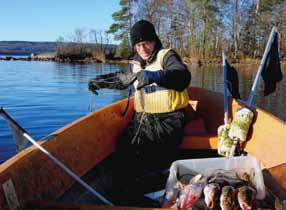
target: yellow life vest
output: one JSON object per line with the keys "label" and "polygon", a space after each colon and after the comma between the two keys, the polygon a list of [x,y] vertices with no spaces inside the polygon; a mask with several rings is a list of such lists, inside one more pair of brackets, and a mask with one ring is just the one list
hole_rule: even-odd
{"label": "yellow life vest", "polygon": [[[151,84],[145,87],[138,91],[136,89],[138,82],[136,80],[134,84],[135,88],[134,105],[136,112],[157,113],[162,113],[171,112],[186,107],[188,104],[189,98],[187,89],[180,92],[172,89],[168,89],[163,87],[158,86],[156,83]],[[151,63],[146,65],[145,69],[151,71],[163,70],[163,62],[164,56],[168,53],[170,49],[163,49],[158,52],[156,59]],[[137,72],[143,69],[140,66],[139,62],[133,62],[133,72]]]}

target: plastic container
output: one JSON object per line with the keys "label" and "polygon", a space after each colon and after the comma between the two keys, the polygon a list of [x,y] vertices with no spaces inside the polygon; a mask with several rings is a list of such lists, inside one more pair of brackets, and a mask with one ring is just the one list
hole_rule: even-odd
{"label": "plastic container", "polygon": [[227,158],[222,157],[216,158],[192,159],[180,160],[173,162],[170,168],[170,173],[167,181],[166,188],[167,191],[177,180],[177,173],[181,174],[194,173],[194,172],[204,174],[202,175],[208,176],[212,174],[216,169],[233,170],[240,176],[245,172],[249,174],[252,173],[253,175],[253,183],[257,191],[256,198],[260,200],[265,199],[265,187],[262,173],[260,165],[258,161],[255,157],[251,156],[241,156],[237,157]]}

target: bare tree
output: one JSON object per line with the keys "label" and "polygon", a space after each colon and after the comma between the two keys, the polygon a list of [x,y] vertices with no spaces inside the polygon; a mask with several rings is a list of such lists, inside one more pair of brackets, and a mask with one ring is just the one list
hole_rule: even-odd
{"label": "bare tree", "polygon": [[238,0],[234,0],[233,11],[233,38],[234,54],[234,58],[237,58],[238,46],[238,23],[239,25],[238,20]]}
{"label": "bare tree", "polygon": [[105,62],[106,60],[106,55],[111,53],[111,49],[108,48],[110,40],[109,35],[107,32],[103,32],[102,30],[96,31],[98,30],[90,30],[89,35],[90,33],[90,42],[93,43],[92,50],[92,57],[102,62]]}

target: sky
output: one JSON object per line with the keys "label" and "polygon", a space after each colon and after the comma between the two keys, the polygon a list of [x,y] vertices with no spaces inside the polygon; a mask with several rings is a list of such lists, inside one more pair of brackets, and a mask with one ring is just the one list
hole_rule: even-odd
{"label": "sky", "polygon": [[0,0],[0,41],[56,41],[60,36],[67,37],[71,35],[76,29],[82,29],[86,32],[92,29],[106,31],[113,22],[112,13],[120,9],[119,0]]}

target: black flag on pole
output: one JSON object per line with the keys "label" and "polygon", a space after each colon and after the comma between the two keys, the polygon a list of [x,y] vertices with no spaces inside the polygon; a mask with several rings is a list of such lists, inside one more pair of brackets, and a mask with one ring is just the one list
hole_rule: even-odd
{"label": "black flag on pole", "polygon": [[233,98],[238,99],[240,99],[239,86],[239,80],[237,71],[234,67],[229,64],[227,60],[224,61],[226,61],[227,75],[227,82],[228,88]]}
{"label": "black flag on pole", "polygon": [[265,84],[264,89],[264,96],[266,96],[275,91],[276,87],[276,83],[281,81],[283,77],[281,70],[279,55],[278,48],[278,34],[279,33],[275,32],[274,38],[270,49],[267,55],[266,60],[263,67],[262,66],[262,70],[261,74]]}
{"label": "black flag on pole", "polygon": [[0,108],[0,116],[2,116],[7,123],[10,128],[12,132],[13,137],[16,145],[16,148],[17,152],[24,150],[28,143],[28,139],[22,134],[26,133],[26,132],[16,121],[12,119],[6,111],[1,107]]}

